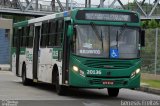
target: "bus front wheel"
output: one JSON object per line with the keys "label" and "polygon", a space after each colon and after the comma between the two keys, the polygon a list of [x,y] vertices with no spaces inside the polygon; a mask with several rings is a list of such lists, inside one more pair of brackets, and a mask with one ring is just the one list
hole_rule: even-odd
{"label": "bus front wheel", "polygon": [[117,97],[119,93],[119,88],[108,88],[108,95],[111,97]]}

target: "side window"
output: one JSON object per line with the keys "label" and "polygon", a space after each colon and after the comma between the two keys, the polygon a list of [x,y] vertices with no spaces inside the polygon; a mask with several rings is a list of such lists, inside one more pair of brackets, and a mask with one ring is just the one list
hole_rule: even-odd
{"label": "side window", "polygon": [[29,29],[27,25],[26,27],[22,28],[22,33],[23,31],[22,36],[22,45],[21,43],[22,47],[26,47],[27,45],[27,39],[29,34],[28,31]]}
{"label": "side window", "polygon": [[33,39],[34,31],[34,27],[35,26],[31,25],[28,27],[28,31],[29,35],[28,33],[29,36],[27,38],[27,47],[31,47],[29,48],[33,47]]}
{"label": "side window", "polygon": [[24,40],[23,42],[24,38],[24,27],[23,27],[18,30],[18,31],[20,38],[20,47],[23,47],[23,44]]}
{"label": "side window", "polygon": [[56,44],[56,40],[57,32],[56,34],[57,30],[57,21],[53,20],[55,21],[51,21],[49,24],[49,41],[48,46],[55,46]]}
{"label": "side window", "polygon": [[29,43],[28,44],[29,40],[28,42],[29,38],[29,33],[30,27],[28,26],[24,28],[26,29],[24,31],[25,35],[25,46],[28,47]]}
{"label": "side window", "polygon": [[23,31],[22,35],[23,33],[23,37],[22,40],[23,38],[22,47],[26,47],[26,28],[24,26]]}
{"label": "side window", "polygon": [[49,24],[48,23],[44,23],[42,24],[41,33],[41,39],[40,46],[42,47],[46,47],[47,46],[48,38],[48,30]]}
{"label": "side window", "polygon": [[63,29],[64,24],[63,26],[64,22],[63,20],[59,20],[58,23],[57,35],[56,46],[61,46],[63,33],[64,27]]}
{"label": "side window", "polygon": [[47,46],[51,47],[56,46],[61,46],[63,34],[63,29],[64,31],[63,26],[64,21],[62,20],[53,20],[51,21],[50,21],[47,28],[49,29],[48,32],[48,40],[45,41],[49,42],[47,44]]}

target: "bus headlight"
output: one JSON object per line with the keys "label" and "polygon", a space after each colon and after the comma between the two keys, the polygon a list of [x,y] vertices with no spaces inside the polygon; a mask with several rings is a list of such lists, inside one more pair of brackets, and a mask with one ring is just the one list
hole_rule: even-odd
{"label": "bus headlight", "polygon": [[131,78],[136,77],[134,76],[140,72],[140,69],[135,70],[133,73],[132,71]]}
{"label": "bus headlight", "polygon": [[136,72],[137,75],[140,71],[140,69],[138,69],[134,72]]}
{"label": "bus headlight", "polygon": [[80,71],[78,70],[80,69],[76,66],[73,66],[73,70],[76,72]]}

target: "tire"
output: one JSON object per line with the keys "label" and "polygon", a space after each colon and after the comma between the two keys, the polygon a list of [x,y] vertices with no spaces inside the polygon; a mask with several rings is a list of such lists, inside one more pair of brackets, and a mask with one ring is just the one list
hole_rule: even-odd
{"label": "tire", "polygon": [[117,97],[119,93],[119,88],[108,88],[108,95],[111,97]]}
{"label": "tire", "polygon": [[65,95],[65,92],[66,88],[64,86],[60,85],[59,84],[59,75],[57,70],[55,74],[57,75],[55,75],[56,79],[55,77],[56,82],[55,80],[55,85],[56,91],[58,95]]}
{"label": "tire", "polygon": [[27,79],[26,76],[26,66],[27,65],[23,64],[22,69],[22,81],[23,85],[25,85],[26,86],[31,84],[31,80]]}

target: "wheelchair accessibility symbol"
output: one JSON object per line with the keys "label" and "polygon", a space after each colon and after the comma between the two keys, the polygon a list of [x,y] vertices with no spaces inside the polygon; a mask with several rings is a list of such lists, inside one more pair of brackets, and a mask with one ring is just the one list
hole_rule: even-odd
{"label": "wheelchair accessibility symbol", "polygon": [[118,49],[110,49],[110,57],[113,58],[118,58],[119,56],[119,54]]}

